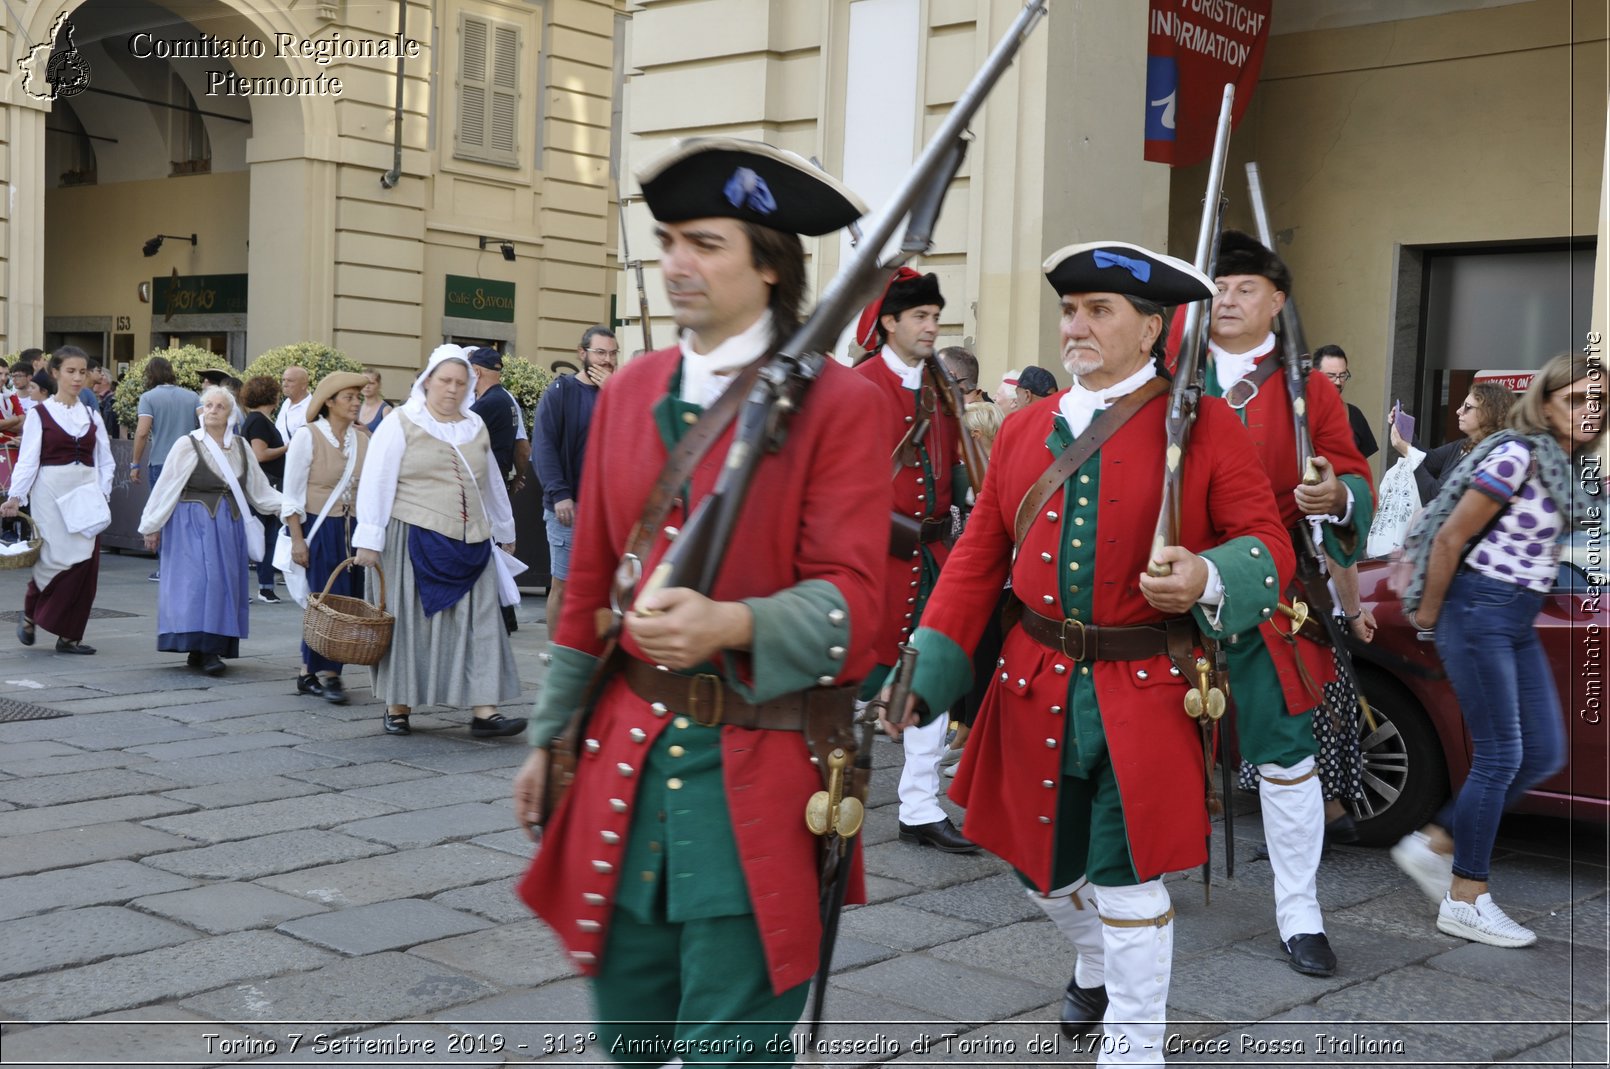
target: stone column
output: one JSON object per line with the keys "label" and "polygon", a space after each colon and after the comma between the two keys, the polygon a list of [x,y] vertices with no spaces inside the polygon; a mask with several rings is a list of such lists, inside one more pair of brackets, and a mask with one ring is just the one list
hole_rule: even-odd
{"label": "stone column", "polygon": [[22,94],[18,78],[12,81],[5,102],[9,117],[2,159],[7,159],[8,169],[0,175],[0,222],[4,223],[3,259],[0,290],[4,301],[4,317],[0,324],[0,351],[14,351],[43,344],[45,293],[44,255],[45,251],[45,105]]}

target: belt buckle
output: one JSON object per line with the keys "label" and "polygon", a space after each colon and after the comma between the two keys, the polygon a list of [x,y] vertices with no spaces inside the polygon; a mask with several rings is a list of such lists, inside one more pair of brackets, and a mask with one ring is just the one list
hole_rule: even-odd
{"label": "belt buckle", "polygon": [[1234,409],[1239,410],[1243,408],[1259,395],[1260,385],[1244,378],[1235,383],[1224,393],[1224,400]]}
{"label": "belt buckle", "polygon": [[[710,673],[702,673],[695,676],[690,680],[688,697],[688,715],[695,723],[705,727],[715,727],[721,724],[724,714],[724,687],[720,677]],[[701,685],[708,686],[711,696],[704,699],[704,705],[713,707],[713,715],[707,717],[700,714]]]}
{"label": "belt buckle", "polygon": [[[1084,660],[1088,651],[1086,647],[1086,630],[1083,621],[1076,619],[1064,618],[1061,622],[1059,630],[1059,645],[1063,655],[1076,662]],[[1067,641],[1070,625],[1077,629],[1077,633],[1079,637],[1079,653],[1076,655],[1068,651]]]}

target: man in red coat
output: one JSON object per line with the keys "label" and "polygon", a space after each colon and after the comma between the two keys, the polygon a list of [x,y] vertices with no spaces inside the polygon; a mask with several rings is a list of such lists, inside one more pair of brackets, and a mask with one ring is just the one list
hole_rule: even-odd
{"label": "man in red coat", "polygon": [[[971,685],[973,648],[1009,574],[1023,615],[1004,640],[997,670],[964,751],[951,794],[967,808],[964,831],[1014,866],[1034,897],[1080,952],[1064,1009],[1064,1029],[1075,1035],[1106,1013],[1101,1064],[1161,1063],[1172,952],[1172,911],[1162,875],[1199,866],[1206,858],[1203,742],[1183,703],[1197,684],[1198,632],[1217,639],[1269,619],[1294,560],[1268,482],[1239,422],[1221,401],[1204,400],[1182,465],[1178,538],[1158,552],[1168,577],[1146,574],[1164,481],[1168,393],[1152,357],[1171,305],[1210,298],[1213,284],[1188,264],[1120,241],[1063,248],[1044,263],[1047,277],[1060,298],[1063,359],[1075,385],[1008,417],[996,439],[982,494],[937,586],[914,642],[919,652],[914,703],[904,725],[939,716]],[[1055,489],[1034,493],[1041,476],[1062,455],[1077,463]]]}
{"label": "man in red coat", "polygon": [[[1228,229],[1220,241],[1206,383],[1207,393],[1224,396],[1246,427],[1275,492],[1289,536],[1317,542],[1324,553],[1343,567],[1355,563],[1364,547],[1373,514],[1373,496],[1366,463],[1356,446],[1342,401],[1333,384],[1322,374],[1306,378],[1308,426],[1320,482],[1305,486],[1298,465],[1291,405],[1272,327],[1291,290],[1291,274],[1280,258],[1246,234]],[[1228,647],[1238,740],[1242,756],[1258,769],[1261,816],[1273,875],[1279,935],[1291,968],[1308,975],[1330,976],[1337,966],[1317,901],[1316,878],[1324,836],[1324,801],[1317,773],[1313,715],[1324,699],[1323,687],[1337,678],[1331,651],[1305,636],[1293,637],[1284,620],[1234,638]]]}
{"label": "man in red coat", "polygon": [[[901,267],[880,298],[867,307],[858,326],[857,342],[872,354],[854,369],[876,387],[883,400],[882,421],[899,446],[890,465],[894,498],[884,599],[883,629],[877,647],[878,667],[863,689],[863,698],[874,697],[898,658],[898,646],[910,640],[948,552],[942,538],[949,533],[954,489],[960,469],[958,427],[946,414],[925,360],[933,354],[944,302],[936,276]],[[948,717],[937,717],[931,724],[904,733],[904,755],[899,790],[899,840],[954,853],[976,852],[977,847],[959,832],[939,804],[940,764],[945,752]],[[870,462],[883,466],[885,456],[879,453]]]}
{"label": "man in red coat", "polygon": [[[874,664],[887,535],[865,518],[889,512],[888,474],[865,462],[868,448],[890,449],[879,434],[877,393],[852,372],[829,360],[793,418],[781,450],[762,459],[732,544],[709,597],[683,587],[652,590],[623,581],[621,653],[585,728],[573,785],[550,819],[520,895],[553,929],[580,970],[593,978],[601,1050],[621,1061],[791,1063],[788,1040],[818,963],[818,842],[805,825],[806,804],[823,783],[801,729],[825,710],[847,726],[856,687]],[[569,585],[528,737],[534,748],[515,780],[516,815],[529,829],[541,821],[550,740],[578,707],[603,647],[596,621],[609,618],[613,575],[624,564],[651,489],[683,435],[700,440],[707,411],[773,353],[800,321],[805,262],[798,233],[825,234],[849,224],[865,210],[851,193],[803,159],[761,143],[714,137],[686,142],[638,177],[656,225],[663,274],[681,336],[677,347],[644,354],[614,374],[598,399],[583,471]],[[641,551],[641,575],[650,576],[689,516],[713,488],[733,438],[731,425],[720,432]],[[857,856],[848,901],[861,894]]]}

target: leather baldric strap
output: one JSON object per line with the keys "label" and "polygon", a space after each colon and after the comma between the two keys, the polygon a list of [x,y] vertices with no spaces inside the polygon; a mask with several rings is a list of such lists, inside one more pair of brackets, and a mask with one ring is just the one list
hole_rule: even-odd
{"label": "leather baldric strap", "polygon": [[1162,624],[1125,626],[1086,625],[1076,619],[1052,620],[1026,609],[1020,620],[1021,629],[1034,641],[1075,661],[1125,661],[1149,659],[1156,656],[1173,654],[1182,637],[1191,643],[1196,637],[1195,623],[1189,616],[1174,617]]}
{"label": "leather baldric strap", "polygon": [[920,520],[894,512],[891,516],[891,535],[889,545],[890,555],[905,561],[915,554],[919,546],[940,541],[951,528],[951,518],[948,514],[936,517],[930,517]]}
{"label": "leather baldric strap", "polygon": [[1233,384],[1225,391],[1223,398],[1231,407],[1238,410],[1244,407],[1257,396],[1263,383],[1282,369],[1283,363],[1279,357],[1270,354],[1247,375]]}
{"label": "leather baldric strap", "polygon": [[1014,541],[1021,546],[1035,516],[1070,477],[1131,417],[1151,400],[1167,392],[1170,384],[1166,378],[1159,376],[1151,379],[1104,411],[1067,447],[1036,481],[1022,499],[1016,514],[1014,526]]}
{"label": "leather baldric strap", "polygon": [[803,731],[810,717],[823,713],[844,713],[851,709],[858,687],[818,687],[781,696],[758,704],[749,702],[726,684],[720,676],[708,673],[691,676],[664,671],[635,658],[627,658],[623,672],[627,685],[638,697],[658,707],[655,711],[686,716],[704,727],[725,726],[768,730]]}
{"label": "leather baldric strap", "polygon": [[624,609],[629,604],[658,532],[693,472],[737,416],[739,409],[753,387],[761,368],[769,357],[769,353],[743,367],[733,381],[678,441],[645,501],[641,515],[629,532],[621,565],[614,575],[615,603]]}

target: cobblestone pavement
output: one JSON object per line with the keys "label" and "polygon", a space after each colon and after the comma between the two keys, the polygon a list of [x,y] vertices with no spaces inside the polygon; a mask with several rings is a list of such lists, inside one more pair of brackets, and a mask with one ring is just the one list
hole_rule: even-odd
{"label": "cobblestone pavement", "polygon": [[[353,702],[343,708],[293,694],[300,612],[293,604],[251,606],[253,634],[223,677],[212,680],[153,650],[155,594],[147,559],[107,555],[97,607],[132,615],[91,621],[95,657],[57,656],[47,635],[29,650],[7,641],[0,657],[0,698],[66,712],[64,718],[0,721],[0,1061],[7,1065],[198,1064],[503,1065],[601,1062],[607,1054],[589,1039],[587,993],[548,934],[511,893],[531,851],[508,806],[509,776],[525,754],[521,740],[471,740],[462,710],[416,715],[414,736],[384,737],[362,672],[348,673]],[[1275,935],[1268,865],[1250,860],[1261,835],[1252,799],[1237,798],[1237,877],[1223,878],[1223,840],[1216,835],[1211,906],[1195,873],[1170,880],[1178,915],[1171,1006],[1172,1065],[1606,1065],[1607,913],[1605,830],[1543,819],[1508,823],[1495,868],[1500,901],[1541,936],[1535,948],[1501,951],[1438,934],[1432,909],[1382,851],[1337,847],[1320,870],[1320,895],[1342,967],[1332,979],[1302,978],[1284,965]],[[865,841],[871,903],[845,912],[829,995],[824,1064],[1068,1064],[1095,1060],[1060,1037],[1053,1023],[1073,955],[1001,862],[988,856],[950,856],[896,842],[897,745],[881,739]],[[515,639],[529,696],[541,678],[542,600],[528,598]],[[20,608],[26,575],[0,572],[0,605]]]}

